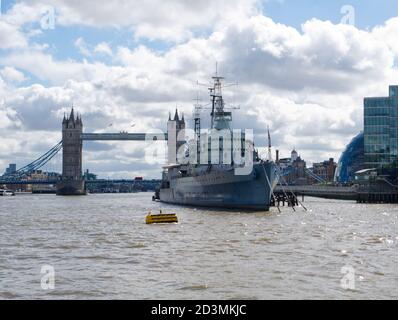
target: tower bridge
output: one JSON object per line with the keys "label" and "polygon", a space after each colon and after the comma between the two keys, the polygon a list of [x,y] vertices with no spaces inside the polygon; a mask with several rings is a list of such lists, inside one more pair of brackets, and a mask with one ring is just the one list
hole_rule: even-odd
{"label": "tower bridge", "polygon": [[[57,184],[57,195],[82,195],[86,194],[85,182],[82,175],[82,163],[83,141],[168,141],[168,133],[129,133],[125,132],[115,133],[83,133],[83,124],[81,116],[77,115],[76,118],[73,107],[69,117],[64,116],[62,124],[62,148],[63,152],[62,159],[62,179]],[[177,110],[174,120],[169,119],[169,123],[177,123],[171,128],[185,128],[185,120],[180,121]],[[173,132],[175,137],[177,137],[176,132]],[[171,144],[176,145],[176,141]]]}
{"label": "tower bridge", "polygon": [[[86,184],[102,183],[104,180],[88,181],[84,181],[82,171],[82,163],[83,141],[140,141],[157,142],[166,141],[168,146],[168,159],[169,163],[176,163],[176,150],[184,142],[177,142],[177,137],[182,130],[185,130],[185,120],[183,116],[180,120],[177,109],[173,120],[170,114],[167,127],[167,133],[130,133],[126,132],[114,133],[83,133],[83,122],[80,115],[76,115],[73,107],[69,116],[64,116],[62,123],[62,139],[59,143],[37,159],[29,164],[21,168],[11,175],[4,176],[0,176],[0,185],[22,185],[27,184],[31,185],[36,184],[42,185],[47,184],[57,184],[57,195],[86,195]],[[31,173],[40,169],[55,157],[62,150],[62,174],[61,179],[52,177],[47,180],[34,180],[26,179]],[[132,180],[105,180],[116,183],[131,183]]]}

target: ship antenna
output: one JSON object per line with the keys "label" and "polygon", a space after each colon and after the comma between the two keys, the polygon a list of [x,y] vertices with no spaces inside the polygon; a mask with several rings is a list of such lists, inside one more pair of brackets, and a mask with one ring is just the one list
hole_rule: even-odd
{"label": "ship antenna", "polygon": [[215,128],[214,127],[215,110],[215,104],[216,100],[215,91],[215,87],[211,88],[209,88],[211,99],[212,97],[212,103],[211,120],[211,129]]}
{"label": "ship antenna", "polygon": [[269,161],[272,161],[272,152],[271,150],[272,146],[271,137],[270,133],[269,126],[267,126],[268,136],[268,157]]}
{"label": "ship antenna", "polygon": [[196,149],[197,155],[197,159],[200,159],[200,151],[201,127],[201,122],[200,111],[201,107],[200,102],[199,92],[198,91],[197,95],[194,113],[194,124],[195,128],[194,129],[196,137],[196,143],[197,151]]}

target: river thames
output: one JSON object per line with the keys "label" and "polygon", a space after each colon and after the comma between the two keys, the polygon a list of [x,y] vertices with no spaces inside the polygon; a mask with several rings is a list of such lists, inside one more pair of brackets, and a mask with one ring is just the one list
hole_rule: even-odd
{"label": "river thames", "polygon": [[[165,205],[151,201],[152,193],[93,195],[83,197],[57,197],[53,195],[19,195],[15,197],[0,197],[0,299],[398,299],[398,205],[361,205],[351,202],[307,198],[305,204],[310,210],[283,208],[281,214],[274,207],[270,213],[251,213],[225,212]],[[148,211],[159,212],[176,212],[181,223],[166,225],[145,225],[145,217]],[[42,266],[51,266],[54,271],[54,289],[44,290],[42,286]]]}

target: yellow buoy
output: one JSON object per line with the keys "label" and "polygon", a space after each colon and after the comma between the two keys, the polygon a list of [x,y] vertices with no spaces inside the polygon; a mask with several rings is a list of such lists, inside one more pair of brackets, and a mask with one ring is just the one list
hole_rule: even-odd
{"label": "yellow buoy", "polygon": [[178,223],[178,219],[176,214],[163,214],[161,211],[160,214],[154,215],[151,213],[149,213],[146,217],[146,224],[151,224],[170,223]]}

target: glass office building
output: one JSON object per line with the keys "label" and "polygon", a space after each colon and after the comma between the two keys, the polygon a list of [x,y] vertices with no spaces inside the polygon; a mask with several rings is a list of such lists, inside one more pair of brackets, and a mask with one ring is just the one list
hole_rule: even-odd
{"label": "glass office building", "polygon": [[365,164],[367,168],[377,168],[397,166],[398,162],[398,86],[390,86],[389,97],[384,97],[364,98],[364,137],[365,159]]}

